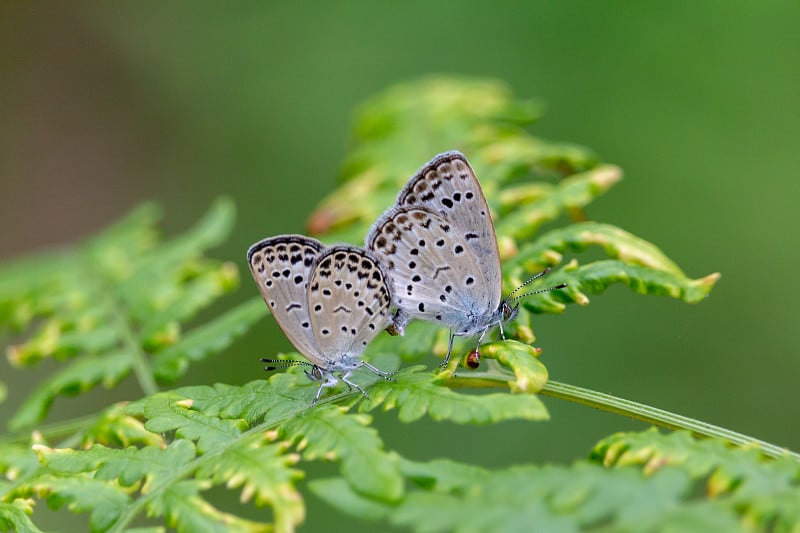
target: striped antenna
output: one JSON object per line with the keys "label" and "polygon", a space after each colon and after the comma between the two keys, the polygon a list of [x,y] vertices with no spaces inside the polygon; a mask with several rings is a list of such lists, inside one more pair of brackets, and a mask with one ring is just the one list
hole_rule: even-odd
{"label": "striped antenna", "polygon": [[313,367],[313,364],[306,361],[298,360],[289,360],[275,359],[261,358],[260,361],[264,363],[273,363],[278,364],[264,367],[264,371],[274,371],[274,370],[286,368],[294,366],[309,366]]}
{"label": "striped antenna", "polygon": [[562,283],[556,286],[529,292],[513,297],[512,296],[520,290],[535,280],[540,278],[549,273],[552,269],[549,267],[530,278],[510,293],[506,299],[506,302],[510,304],[523,298],[532,295],[560,289],[568,287],[566,283]]}

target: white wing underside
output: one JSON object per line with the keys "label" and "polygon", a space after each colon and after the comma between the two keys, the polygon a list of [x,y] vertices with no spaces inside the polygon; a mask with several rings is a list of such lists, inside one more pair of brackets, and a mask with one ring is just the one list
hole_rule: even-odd
{"label": "white wing underside", "polygon": [[398,196],[396,206],[420,206],[425,207],[439,214],[452,223],[453,228],[468,242],[473,251],[476,260],[492,294],[496,295],[496,299],[498,306],[501,294],[502,277],[496,236],[489,207],[476,176],[464,155],[455,150],[438,155],[421,168],[407,183]]}
{"label": "white wing underside", "polygon": [[295,347],[306,357],[315,364],[325,366],[318,343],[311,328],[311,322],[307,302],[307,285],[312,269],[324,246],[316,240],[298,235],[284,235],[263,240],[250,247],[247,256],[251,272],[268,307],[281,329]]}
{"label": "white wing underside", "polygon": [[367,238],[367,246],[381,261],[391,282],[394,305],[413,317],[445,325],[458,334],[463,332],[497,309],[500,297],[499,290],[494,290],[479,266],[478,258],[466,239],[449,220],[423,207],[394,207],[378,220]]}
{"label": "white wing underside", "polygon": [[312,328],[316,335],[321,352],[332,358],[361,354],[370,341],[389,324],[390,294],[381,269],[373,259],[365,255],[363,251],[349,246],[339,246],[327,250],[321,257],[312,275],[308,293],[308,307],[310,311]]}
{"label": "white wing underside", "polygon": [[327,248],[316,240],[298,235],[285,235],[263,240],[253,245],[248,252],[248,263],[261,293],[279,326],[294,346],[313,363],[323,369],[334,369],[342,359],[359,356],[366,346],[389,322],[390,293],[382,272],[376,262],[361,249],[344,245]]}

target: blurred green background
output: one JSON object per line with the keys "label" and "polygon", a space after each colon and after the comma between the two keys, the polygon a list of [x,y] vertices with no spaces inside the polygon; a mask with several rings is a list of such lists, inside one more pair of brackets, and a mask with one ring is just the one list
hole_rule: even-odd
{"label": "blurred green background", "polygon": [[[360,1],[345,3],[94,3],[48,4],[4,3],[0,9],[0,258],[73,241],[104,226],[143,200],[155,199],[166,207],[166,232],[176,233],[199,217],[218,194],[231,194],[240,209],[235,235],[216,255],[238,262],[243,287],[223,305],[257,294],[243,260],[249,243],[272,234],[303,231],[306,217],[335,184],[337,170],[349,145],[349,124],[356,105],[392,84],[438,73],[505,79],[518,97],[537,97],[548,104],[548,114],[532,130],[541,137],[585,144],[625,170],[625,179],[587,210],[590,218],[619,226],[657,244],[693,278],[719,271],[723,277],[707,301],[693,307],[665,298],[639,296],[616,286],[584,308],[570,307],[564,315],[539,317],[536,332],[552,379],[603,391],[693,417],[800,450],[798,284],[796,280],[800,151],[800,3],[794,2],[466,2],[459,4],[414,1],[395,4]],[[404,428],[392,413],[375,415],[387,446],[415,459],[445,457],[493,466],[524,462],[562,462],[584,456],[598,439],[614,431],[643,428],[641,423],[548,399],[552,420],[546,423],[508,423],[479,429],[426,421]],[[257,358],[290,348],[272,320],[265,320],[221,358],[198,365],[181,383],[242,383],[263,376]],[[107,397],[57,402],[54,417],[92,411],[100,403],[140,393],[132,382]],[[0,412],[3,421],[34,378],[31,372],[13,375],[3,360],[0,379],[10,384],[10,399]],[[324,526],[330,512],[309,495],[309,529]],[[410,173],[425,161],[409,161]]]}

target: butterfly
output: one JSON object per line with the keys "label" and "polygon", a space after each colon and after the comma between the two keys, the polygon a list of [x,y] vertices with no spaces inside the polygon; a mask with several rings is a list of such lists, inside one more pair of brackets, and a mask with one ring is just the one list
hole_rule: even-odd
{"label": "butterfly", "polygon": [[[295,347],[311,362],[262,359],[262,362],[309,366],[305,373],[312,380],[320,383],[312,406],[317,403],[324,388],[335,386],[341,380],[350,388],[358,389],[366,398],[367,393],[358,385],[350,380],[351,373],[362,366],[387,380],[392,373],[383,372],[359,357],[372,339],[390,323],[391,292],[381,267],[365,250],[347,245],[326,246],[314,239],[299,235],[282,235],[262,240],[252,245],[247,252],[247,260],[252,274],[265,301],[279,326]],[[276,366],[268,366],[265,370],[274,370]]]}
{"label": "butterfly", "polygon": [[[374,254],[384,268],[388,278],[397,312],[388,331],[393,334],[402,334],[411,319],[421,319],[450,328],[447,354],[442,366],[446,366],[450,357],[455,336],[479,336],[478,348],[489,330],[498,325],[504,341],[503,323],[515,319],[519,309],[519,299],[532,293],[514,296],[520,289],[547,273],[549,269],[528,280],[504,299],[501,293],[502,278],[497,241],[489,207],[475,174],[464,155],[456,151],[450,151],[436,156],[412,176],[400,193],[394,206],[388,210],[375,222],[366,238],[366,249]],[[563,289],[565,283],[545,290]]]}

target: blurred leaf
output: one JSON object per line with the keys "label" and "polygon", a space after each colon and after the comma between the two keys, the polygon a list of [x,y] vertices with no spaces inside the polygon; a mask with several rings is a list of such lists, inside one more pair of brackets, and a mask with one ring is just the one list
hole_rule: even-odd
{"label": "blurred leaf", "polygon": [[[583,461],[567,466],[516,466],[494,471],[444,460],[421,463],[401,460],[401,470],[412,487],[399,502],[385,503],[354,493],[336,478],[311,481],[312,490],[333,507],[363,518],[388,520],[394,525],[421,531],[528,531],[533,523],[544,531],[739,531],[760,530],[792,531],[800,525],[797,503],[800,499],[800,464],[791,459],[767,460],[755,450],[732,449],[717,441],[697,441],[681,432],[666,436],[654,431],[615,435],[598,444],[593,456],[597,459],[605,458],[611,468]],[[736,482],[727,484],[724,493],[713,489],[719,475]],[[694,489],[699,482],[708,484],[705,493]],[[633,465],[651,465],[642,473]]]}
{"label": "blurred leaf", "polygon": [[[234,265],[204,258],[203,251],[222,242],[232,227],[234,208],[229,200],[219,200],[195,227],[182,236],[162,244],[158,242],[154,225],[159,212],[151,205],[145,205],[98,235],[73,248],[18,261],[0,269],[0,314],[4,319],[2,326],[27,329],[27,339],[7,349],[9,360],[17,367],[34,365],[44,359],[58,359],[59,367],[32,390],[10,422],[13,429],[30,427],[44,418],[56,396],[86,393],[99,384],[112,388],[134,370],[145,392],[155,392],[150,356],[156,354],[160,376],[174,380],[183,372],[189,360],[196,360],[223,349],[257,317],[252,304],[225,320],[217,319],[206,326],[197,326],[186,339],[181,336],[180,325],[223,294],[233,290],[239,281]],[[238,318],[242,323],[232,327],[231,318]]]}
{"label": "blurred leaf", "polygon": [[38,533],[42,531],[33,524],[29,517],[33,512],[33,504],[32,500],[19,498],[8,503],[0,502],[0,528],[7,531]]}
{"label": "blurred leaf", "polygon": [[593,222],[585,222],[572,225],[548,232],[524,247],[507,263],[507,267],[521,266],[527,271],[536,271],[548,266],[558,264],[562,259],[562,254],[566,251],[581,251],[590,246],[601,246],[609,258],[618,259],[629,264],[634,264],[681,275],[683,274],[677,265],[663,254],[656,246],[623,230],[610,225]]}
{"label": "blurred leaf", "polygon": [[222,512],[211,505],[200,496],[200,492],[206,488],[209,484],[193,480],[174,483],[165,490],[162,498],[156,499],[150,507],[150,512],[156,516],[164,516],[167,524],[181,532],[189,533],[198,531],[226,533],[230,531],[253,532],[269,532],[273,530],[270,524],[256,522],[244,519],[232,514]]}
{"label": "blurred leaf", "polygon": [[125,492],[101,481],[95,480],[88,476],[60,477],[43,474],[34,481],[19,488],[17,492],[21,494],[30,494],[46,501],[49,507],[57,510],[66,505],[71,512],[75,513],[90,512],[90,531],[105,531],[109,529],[128,505],[130,505],[130,499]]}
{"label": "blurred leaf", "polygon": [[200,327],[186,333],[180,343],[168,347],[156,354],[153,360],[154,372],[157,378],[166,382],[173,382],[183,375],[191,362],[199,361],[211,354],[220,352],[229,346],[234,339],[248,330],[255,322],[266,314],[266,307],[260,296],[241,304],[204,324]]}

